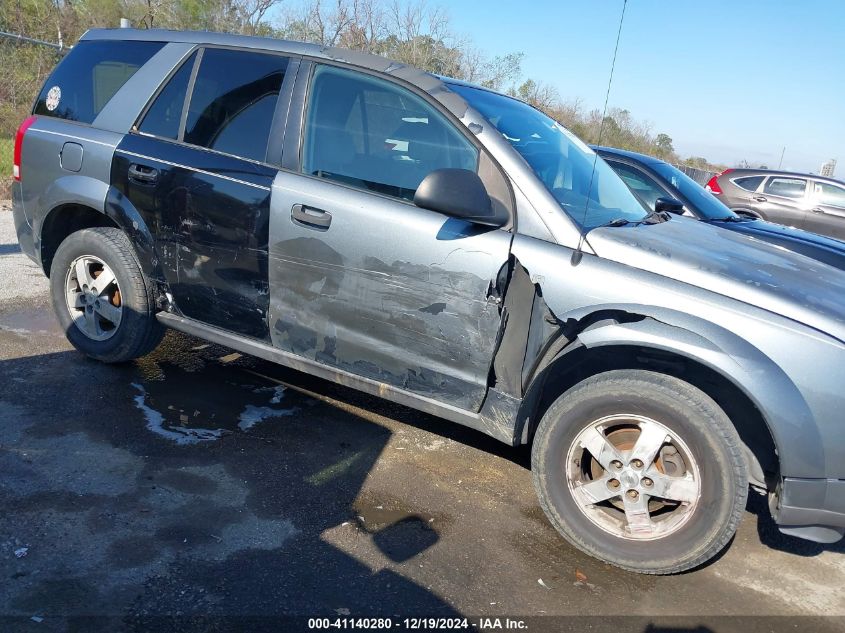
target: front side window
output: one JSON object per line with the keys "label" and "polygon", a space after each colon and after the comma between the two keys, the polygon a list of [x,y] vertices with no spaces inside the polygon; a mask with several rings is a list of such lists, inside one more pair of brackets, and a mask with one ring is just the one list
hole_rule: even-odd
{"label": "front side window", "polygon": [[765,178],[764,176],[749,176],[747,177],[743,177],[733,180],[734,184],[747,191],[756,192],[759,186]]}
{"label": "front side window", "polygon": [[611,160],[606,160],[610,165],[622,179],[649,207],[653,209],[657,199],[668,195],[655,181],[648,177],[639,170],[623,163]]}
{"label": "front side window", "polygon": [[797,199],[804,197],[806,186],[806,180],[798,178],[771,177],[765,185],[763,192],[768,194]]}
{"label": "front side window", "polygon": [[845,208],[845,188],[833,184],[818,182],[814,182],[814,193],[817,204],[833,206]]}
{"label": "front side window", "polygon": [[411,201],[417,188],[427,173],[442,168],[459,168],[477,171],[478,151],[440,112],[414,93],[390,82],[359,73],[326,66],[318,66],[311,83],[302,157],[303,173],[344,183],[362,189]]}
{"label": "front side window", "polygon": [[195,52],[179,69],[171,78],[155,99],[145,115],[138,129],[143,133],[169,139],[177,139],[186,95],[191,74],[197,54]]}
{"label": "front side window", "polygon": [[164,46],[162,42],[136,41],[83,41],[78,43],[52,73],[44,85],[34,107],[33,114],[54,117],[91,124],[113,96],[134,74],[144,64]]}
{"label": "front side window", "polygon": [[554,197],[567,215],[585,229],[590,229],[618,220],[636,222],[644,219],[649,212],[610,166],[581,141],[557,122],[529,105],[516,99],[482,89],[459,84],[450,84],[449,88],[462,96],[494,126],[525,160],[534,173]]}
{"label": "front side window", "polygon": [[209,48],[204,50],[190,100],[183,140],[188,143],[257,161],[265,161],[269,135],[275,108],[287,65],[288,59],[278,55]]}

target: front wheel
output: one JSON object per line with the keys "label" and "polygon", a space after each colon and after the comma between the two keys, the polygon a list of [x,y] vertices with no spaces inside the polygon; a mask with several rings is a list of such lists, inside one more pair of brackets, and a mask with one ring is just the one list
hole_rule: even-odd
{"label": "front wheel", "polygon": [[90,357],[105,362],[123,362],[142,356],[154,349],[163,337],[164,329],[156,320],[153,293],[138,263],[129,239],[119,229],[98,227],[78,231],[68,236],[60,245],[52,261],[50,276],[51,296],[55,313],[69,340],[77,349]]}
{"label": "front wheel", "polygon": [[552,524],[567,540],[590,555],[627,570],[652,574],[676,573],[699,566],[720,552],[735,534],[749,492],[747,470],[738,433],[720,407],[702,391],[674,377],[643,370],[613,370],[588,378],[557,398],[541,420],[532,447],[532,474],[540,502]]}

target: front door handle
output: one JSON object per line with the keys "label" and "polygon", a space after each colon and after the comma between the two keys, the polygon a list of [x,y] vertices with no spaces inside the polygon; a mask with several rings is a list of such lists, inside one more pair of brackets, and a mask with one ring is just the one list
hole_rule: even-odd
{"label": "front door handle", "polygon": [[817,207],[811,209],[811,212],[818,214],[823,214],[825,213],[824,209]]}
{"label": "front door handle", "polygon": [[331,224],[332,216],[329,212],[300,204],[294,204],[291,209],[291,219],[296,223],[318,230],[327,230]]}
{"label": "front door handle", "polygon": [[766,202],[767,200],[768,199],[764,196],[754,196],[753,199],[754,201],[759,202]]}
{"label": "front door handle", "polygon": [[158,181],[159,173],[157,169],[148,166],[137,164],[130,164],[128,171],[128,175],[129,179],[137,183],[147,185],[154,184]]}

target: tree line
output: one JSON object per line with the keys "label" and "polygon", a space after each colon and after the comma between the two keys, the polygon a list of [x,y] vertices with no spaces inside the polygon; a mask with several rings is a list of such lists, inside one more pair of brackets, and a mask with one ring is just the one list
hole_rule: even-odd
{"label": "tree line", "polygon": [[[462,79],[517,96],[549,114],[586,141],[650,154],[671,162],[681,162],[667,133],[655,133],[649,124],[635,120],[627,109],[613,108],[604,115],[598,110],[585,108],[581,99],[564,100],[552,86],[523,76],[521,52],[490,56],[476,47],[471,40],[456,33],[444,8],[417,0],[0,0],[0,30],[70,46],[89,28],[118,26],[121,18],[128,18],[135,27],[221,31],[296,40],[374,53],[439,74]],[[36,94],[60,56],[51,48],[0,39],[0,131],[0,138],[11,136],[29,110]],[[715,168],[701,157],[686,160],[692,166],[706,169]]]}

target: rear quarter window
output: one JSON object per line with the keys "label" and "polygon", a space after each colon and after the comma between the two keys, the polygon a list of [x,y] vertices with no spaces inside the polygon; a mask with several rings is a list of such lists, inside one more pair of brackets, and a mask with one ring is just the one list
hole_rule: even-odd
{"label": "rear quarter window", "polygon": [[748,191],[755,192],[764,179],[764,176],[749,176],[734,179],[732,182],[739,187]]}
{"label": "rear quarter window", "polygon": [[55,117],[90,124],[114,95],[138,69],[165,45],[160,42],[130,41],[83,41],[76,45],[54,70],[41,90],[33,110],[34,114]]}

